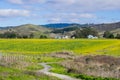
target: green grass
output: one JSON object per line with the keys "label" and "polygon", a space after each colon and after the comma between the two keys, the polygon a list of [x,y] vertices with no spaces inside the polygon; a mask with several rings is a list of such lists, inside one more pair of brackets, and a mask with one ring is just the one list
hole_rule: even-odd
{"label": "green grass", "polygon": [[120,56],[119,51],[120,53],[120,41],[118,40],[114,40],[102,39],[104,40],[100,39],[96,40],[82,39],[77,39],[71,40],[73,39],[67,40],[63,40],[47,39],[1,39],[0,42],[0,51],[3,52],[7,52],[24,53],[33,53],[31,54],[35,53],[39,54],[55,52],[60,51],[71,51],[77,54],[83,54],[81,55],[92,54],[104,54],[111,55]]}
{"label": "green grass", "polygon": [[59,62],[65,60],[62,58],[51,57],[45,56],[47,57],[41,57],[40,61],[39,59],[38,62]]}
{"label": "green grass", "polygon": [[21,73],[23,72],[15,69],[9,68],[8,68],[0,66],[0,80],[23,80],[21,79],[29,80],[33,80],[34,78],[34,76],[29,75]]}
{"label": "green grass", "polygon": [[40,76],[35,75],[30,72],[29,74],[25,72],[22,72],[22,71],[9,68],[1,67],[0,65],[0,80],[24,80],[22,79],[27,80],[61,80],[55,77],[49,76],[42,74],[38,75]]}
{"label": "green grass", "polygon": [[53,68],[49,71],[61,74],[67,74],[67,69],[66,69],[62,66],[57,63],[51,63],[53,64],[48,64]]}
{"label": "green grass", "polygon": [[34,64],[32,65],[27,67],[27,70],[39,70],[43,69],[43,66],[42,66],[38,64]]}

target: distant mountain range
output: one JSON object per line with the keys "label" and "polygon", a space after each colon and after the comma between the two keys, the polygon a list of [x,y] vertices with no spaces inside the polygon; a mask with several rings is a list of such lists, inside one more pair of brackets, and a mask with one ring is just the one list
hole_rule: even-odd
{"label": "distant mountain range", "polygon": [[83,27],[91,25],[94,25],[92,24],[84,24],[72,23],[54,23],[56,24],[52,24],[40,25],[48,28],[64,28],[72,26],[76,26]]}
{"label": "distant mountain range", "polygon": [[101,34],[103,34],[104,31],[110,31],[114,33],[114,34],[119,33],[120,33],[120,22],[115,22],[117,23],[112,23],[96,24],[82,24],[70,23],[72,24],[66,23],[62,23],[52,24],[40,25],[26,24],[18,26],[1,27],[0,28],[0,33],[3,33],[9,30],[11,30],[18,33],[22,35],[24,34],[27,35],[31,33],[32,33],[36,36],[38,35],[39,37],[39,34],[44,34],[49,36],[53,35],[51,36],[55,35],[54,36],[58,34],[63,34],[65,32],[67,34],[71,35],[71,33],[80,28],[85,27],[90,27],[94,28]]}
{"label": "distant mountain range", "polygon": [[43,26],[50,28],[64,28],[69,26],[76,25],[75,23],[70,23],[72,24],[68,23],[54,23],[56,24],[52,24],[40,25]]}

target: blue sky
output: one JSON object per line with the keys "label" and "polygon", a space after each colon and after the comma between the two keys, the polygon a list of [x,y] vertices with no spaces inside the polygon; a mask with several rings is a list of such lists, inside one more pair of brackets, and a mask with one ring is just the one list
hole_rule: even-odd
{"label": "blue sky", "polygon": [[87,23],[102,23],[119,22],[120,20],[120,4],[119,6],[120,0],[0,0],[0,26],[12,26],[24,24],[34,24],[41,25],[39,24],[57,23],[78,23],[82,24]]}

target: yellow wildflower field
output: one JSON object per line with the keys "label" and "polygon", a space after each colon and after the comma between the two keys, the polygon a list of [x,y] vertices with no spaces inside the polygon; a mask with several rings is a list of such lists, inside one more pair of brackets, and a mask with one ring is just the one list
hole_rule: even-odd
{"label": "yellow wildflower field", "polygon": [[102,54],[111,55],[120,56],[120,40],[112,39],[92,39],[94,40],[88,39],[65,39],[61,40],[57,39],[0,39],[0,52],[7,52],[12,53],[10,52],[19,53],[36,53],[38,54],[49,53],[61,51],[70,51],[75,53],[78,54],[86,55],[87,54]]}

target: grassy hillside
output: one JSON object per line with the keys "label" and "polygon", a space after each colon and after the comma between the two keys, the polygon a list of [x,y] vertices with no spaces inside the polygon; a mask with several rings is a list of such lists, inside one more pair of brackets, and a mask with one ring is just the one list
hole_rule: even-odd
{"label": "grassy hillside", "polygon": [[[0,28],[0,34],[8,31],[13,31],[17,33],[18,34],[20,34],[20,36],[27,35],[29,36],[31,33],[34,34],[34,38],[39,38],[41,34],[42,35],[46,35],[48,37],[53,38],[59,35],[65,35],[72,36],[76,30],[80,28],[80,29],[84,27],[91,27],[97,30],[98,31],[100,36],[103,36],[103,34],[105,31],[109,31],[115,34],[113,35],[117,35],[116,34],[120,33],[120,22],[116,22],[118,23],[112,23],[96,24],[52,24],[48,25],[44,26],[46,25],[41,26],[43,25],[39,26],[39,25],[28,24],[12,27],[10,27]],[[63,27],[64,26],[66,27]]]}
{"label": "grassy hillside", "polygon": [[38,37],[42,34],[47,34],[45,35],[49,34],[49,31],[50,33],[52,29],[41,26],[30,24],[24,24],[26,25],[22,25],[14,27],[10,27],[5,29],[1,29],[0,32],[1,33],[8,32],[6,31],[10,31],[13,32],[11,31],[15,32],[20,35],[30,35],[31,33],[34,34],[35,39],[36,38],[40,38]]}
{"label": "grassy hillside", "polygon": [[83,25],[79,24],[74,24],[64,28],[61,28],[53,30],[52,32],[57,34],[58,33],[65,33],[63,32],[68,33],[73,33],[70,31],[74,31],[73,32],[78,29],[81,28],[82,29],[84,27],[89,27],[93,28],[98,31],[99,35],[102,36],[103,36],[103,35],[105,31],[109,31],[113,33],[115,35],[119,33],[120,33],[120,22],[116,22],[118,23],[111,23],[97,24],[81,24]]}
{"label": "grassy hillside", "polygon": [[51,31],[49,30],[51,29],[40,26],[29,24],[25,24],[27,25],[23,25],[13,28],[13,30],[17,31],[22,34],[23,33],[38,32],[42,32]]}
{"label": "grassy hillside", "polygon": [[93,40],[83,39],[67,40],[63,40],[47,39],[43,40],[45,39],[1,39],[0,42],[0,51],[3,52],[8,52],[25,53],[49,53],[59,51],[71,51],[77,54],[102,54],[113,55],[120,56],[119,51],[120,53],[120,41],[118,40],[109,40],[105,39],[101,40]]}
{"label": "grassy hillside", "polygon": [[120,28],[117,29],[110,31],[115,34],[120,34]]}
{"label": "grassy hillside", "polygon": [[107,23],[101,24],[97,24],[90,26],[96,29],[101,32],[102,31],[110,31],[120,28],[120,22],[115,22],[117,23]]}

